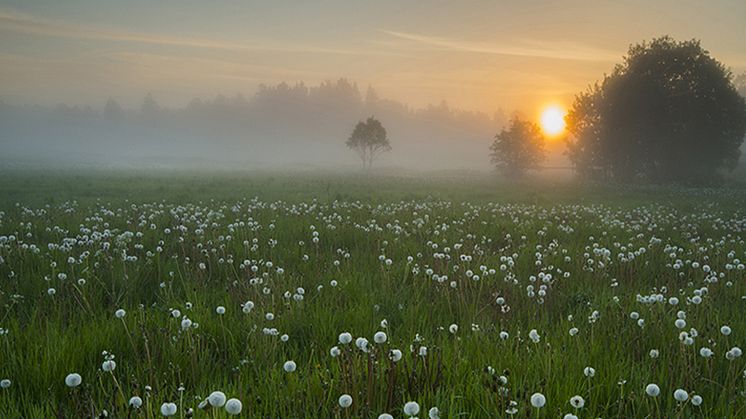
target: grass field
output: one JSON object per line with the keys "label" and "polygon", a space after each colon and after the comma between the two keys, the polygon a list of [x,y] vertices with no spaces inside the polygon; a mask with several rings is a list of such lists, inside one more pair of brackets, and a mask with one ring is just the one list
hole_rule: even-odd
{"label": "grass field", "polygon": [[746,364],[741,352],[746,334],[746,189],[639,188],[557,183],[506,185],[484,175],[440,173],[426,178],[386,175],[368,177],[333,174],[68,172],[0,173],[0,380],[0,418],[99,417],[160,417],[176,408],[174,417],[223,417],[238,410],[243,417],[377,418],[385,412],[395,417],[624,417],[746,417]]}

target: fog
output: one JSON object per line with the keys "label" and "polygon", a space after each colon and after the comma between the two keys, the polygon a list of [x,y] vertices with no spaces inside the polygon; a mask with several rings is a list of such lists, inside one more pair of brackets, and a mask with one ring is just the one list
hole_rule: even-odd
{"label": "fog", "polygon": [[[0,168],[73,168],[280,169],[363,170],[356,154],[345,145],[358,122],[374,116],[386,128],[391,148],[372,165],[376,171],[409,170],[431,172],[441,170],[495,171],[489,146],[515,116],[537,123],[548,106],[568,111],[579,93],[601,80],[621,62],[629,46],[667,33],[679,40],[698,39],[727,69],[728,77],[746,71],[742,17],[746,4],[728,0],[707,6],[706,19],[698,2],[605,2],[589,7],[587,2],[537,2],[473,4],[446,1],[435,5],[386,0],[370,4],[335,0],[317,3],[281,2],[188,2],[178,5],[141,1],[103,3],[90,0],[63,2],[9,1],[0,6]],[[564,141],[573,138],[569,128],[546,143],[546,157],[528,171],[554,177],[559,173],[572,175]],[[741,77],[741,95],[746,94],[746,76]],[[734,173],[744,179],[744,164]],[[710,141],[711,129],[702,141]]]}
{"label": "fog", "polygon": [[207,99],[197,98],[181,107],[169,108],[158,104],[158,98],[147,94],[138,108],[124,108],[114,98],[98,107],[84,107],[61,104],[53,107],[2,104],[0,110],[0,158],[4,165],[59,167],[118,167],[141,168],[175,167],[224,168],[359,168],[360,164],[355,154],[344,145],[358,120],[374,116],[382,122],[391,141],[392,151],[383,155],[376,163],[376,167],[422,170],[454,169],[489,170],[488,148],[495,134],[505,123],[508,116],[500,110],[492,114],[451,109],[446,103],[416,109],[399,102],[379,97],[372,86],[362,91],[354,82],[340,79],[310,87],[301,82],[295,84],[261,85],[253,95],[218,96]]}

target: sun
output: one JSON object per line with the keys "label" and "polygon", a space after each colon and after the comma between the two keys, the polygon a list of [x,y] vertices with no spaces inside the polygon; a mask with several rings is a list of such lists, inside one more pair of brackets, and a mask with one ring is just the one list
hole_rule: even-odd
{"label": "sun", "polygon": [[540,117],[540,123],[543,130],[548,136],[552,137],[557,136],[563,132],[565,128],[565,124],[564,117],[566,113],[561,107],[554,105],[544,109]]}

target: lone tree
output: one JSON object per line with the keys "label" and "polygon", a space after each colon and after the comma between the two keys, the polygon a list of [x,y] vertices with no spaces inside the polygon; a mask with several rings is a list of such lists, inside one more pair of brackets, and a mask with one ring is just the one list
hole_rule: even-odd
{"label": "lone tree", "polygon": [[363,164],[363,169],[369,169],[375,159],[383,153],[392,150],[387,135],[386,129],[382,126],[381,122],[373,117],[369,117],[365,122],[361,121],[356,125],[352,133],[346,143],[348,148],[352,149],[357,153]]}
{"label": "lone tree", "polygon": [[500,172],[511,178],[520,178],[529,170],[537,167],[543,160],[545,156],[545,139],[538,125],[534,123],[516,117],[511,120],[508,129],[504,129],[495,136],[495,140],[490,147],[492,162]]}
{"label": "lone tree", "polygon": [[694,40],[678,42],[668,36],[630,47],[627,57],[602,82],[577,95],[571,110],[566,117],[567,127],[573,138],[568,142],[568,155],[579,174],[623,181],[642,179],[659,182],[709,183],[718,180],[724,171],[735,169],[746,130],[746,104],[734,86],[732,74]]}

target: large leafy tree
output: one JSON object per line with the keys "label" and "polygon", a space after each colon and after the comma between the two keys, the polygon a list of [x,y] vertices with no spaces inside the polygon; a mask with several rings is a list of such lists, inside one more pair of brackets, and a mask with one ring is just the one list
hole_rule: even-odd
{"label": "large leafy tree", "polygon": [[391,150],[390,144],[386,130],[383,126],[380,121],[370,116],[366,121],[359,121],[346,143],[349,148],[355,151],[362,162],[364,169],[369,169],[375,159],[383,153]]}
{"label": "large leafy tree", "polygon": [[492,162],[498,170],[506,176],[512,178],[522,177],[528,170],[536,168],[543,160],[545,156],[545,139],[539,127],[535,123],[515,117],[510,122],[508,127],[495,136],[495,140],[490,148]]}
{"label": "large leafy tree", "polygon": [[736,166],[740,155],[739,149],[746,131],[746,104],[733,85],[731,73],[695,40],[678,42],[669,37],[664,37],[632,46],[624,60],[599,84],[578,95],[566,118],[568,129],[572,135],[568,145],[568,155],[579,172],[588,175],[593,174],[624,181],[643,178],[648,180],[705,183],[718,179],[724,171],[731,170]]}

